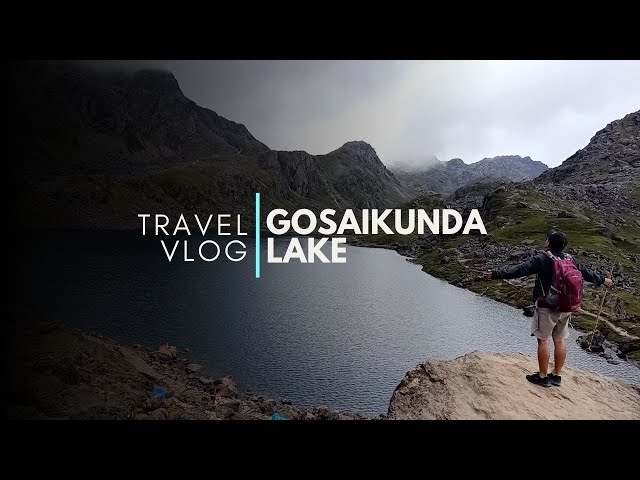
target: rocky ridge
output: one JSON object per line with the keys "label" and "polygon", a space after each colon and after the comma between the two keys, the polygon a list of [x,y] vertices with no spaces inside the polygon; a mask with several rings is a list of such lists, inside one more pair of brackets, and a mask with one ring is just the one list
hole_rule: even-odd
{"label": "rocky ridge", "polygon": [[512,182],[532,179],[549,169],[543,162],[534,161],[528,156],[509,155],[483,159],[471,164],[467,164],[461,159],[457,158],[445,162],[437,161],[429,164],[426,168],[417,170],[413,169],[393,169],[394,173],[400,182],[417,195],[423,195],[433,193],[448,195],[470,183],[481,181],[502,181]]}
{"label": "rocky ridge", "polygon": [[535,179],[534,184],[537,191],[557,197],[563,204],[575,205],[584,210],[590,210],[617,225],[624,225],[629,222],[640,228],[640,219],[637,214],[640,208],[639,180],[640,176],[640,111],[628,114],[623,118],[612,122],[593,136],[587,146],[579,150],[557,167],[546,172]]}
{"label": "rocky ridge", "polygon": [[24,63],[11,68],[10,88],[11,134],[12,142],[11,183],[15,191],[15,215],[18,225],[37,228],[72,228],[111,229],[138,228],[137,212],[161,212],[175,218],[181,214],[238,213],[252,217],[254,192],[262,192],[264,209],[331,208],[337,209],[393,206],[409,200],[410,194],[386,168],[372,147],[364,142],[349,142],[327,155],[311,155],[305,152],[274,151],[253,137],[245,126],[222,117],[211,110],[199,106],[184,96],[174,76],[170,72],[145,70],[136,72],[96,71],[71,63]]}

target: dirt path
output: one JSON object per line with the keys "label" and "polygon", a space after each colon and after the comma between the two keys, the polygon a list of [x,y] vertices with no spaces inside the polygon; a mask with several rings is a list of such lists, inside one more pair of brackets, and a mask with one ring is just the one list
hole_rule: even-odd
{"label": "dirt path", "polygon": [[[620,335],[632,339],[636,339],[640,338],[634,335],[630,334],[625,330],[617,326],[610,321],[606,319],[601,315],[599,321],[604,323],[608,325],[609,327]],[[584,314],[592,317],[597,319],[597,315],[579,308],[578,313]]]}

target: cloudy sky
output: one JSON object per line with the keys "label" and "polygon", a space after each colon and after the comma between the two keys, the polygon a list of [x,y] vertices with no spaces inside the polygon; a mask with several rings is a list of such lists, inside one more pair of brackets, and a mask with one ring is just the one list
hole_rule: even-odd
{"label": "cloudy sky", "polygon": [[386,165],[424,162],[436,155],[441,161],[458,157],[469,163],[491,156],[510,154],[528,155],[553,167],[587,144],[594,133],[610,122],[640,108],[640,62],[636,61],[156,61],[150,63],[172,70],[184,93],[198,104],[212,109],[223,116],[246,125],[255,137],[275,150],[304,150],[314,154],[328,153],[350,140],[364,140],[374,147]]}

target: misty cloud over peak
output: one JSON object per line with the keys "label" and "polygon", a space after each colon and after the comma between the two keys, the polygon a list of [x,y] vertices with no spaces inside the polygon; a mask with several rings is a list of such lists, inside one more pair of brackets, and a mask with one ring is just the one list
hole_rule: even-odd
{"label": "misty cloud over peak", "polygon": [[554,167],[584,146],[602,126],[638,109],[640,102],[640,62],[636,61],[152,61],[108,62],[123,68],[159,68],[173,72],[187,97],[229,119],[243,124],[261,141],[276,150],[303,150],[313,154],[325,154],[357,138],[371,145],[387,166],[410,165],[414,167],[433,162],[435,157],[442,159],[462,158],[466,164],[516,151]]}

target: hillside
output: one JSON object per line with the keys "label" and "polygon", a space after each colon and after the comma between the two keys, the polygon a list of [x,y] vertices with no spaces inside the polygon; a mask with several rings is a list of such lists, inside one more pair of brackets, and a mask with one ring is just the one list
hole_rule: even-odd
{"label": "hillside", "polygon": [[431,162],[426,169],[395,169],[394,173],[401,183],[418,195],[423,195],[432,193],[449,194],[470,183],[481,181],[511,181],[515,182],[533,179],[549,168],[541,162],[534,161],[529,157],[521,157],[517,155],[511,155],[483,159],[470,165],[458,158],[443,162],[439,161]]}
{"label": "hillside", "polygon": [[425,362],[406,374],[393,393],[388,410],[389,419],[417,420],[430,419],[466,419],[547,419],[640,419],[640,391],[637,387],[593,373],[568,367],[562,370],[562,387],[544,388],[530,384],[524,376],[537,369],[537,359],[521,354],[491,354],[480,352],[474,352],[453,360]]}
{"label": "hillside", "polygon": [[568,158],[559,166],[543,174],[538,178],[539,182],[559,183],[565,181],[584,184],[593,183],[606,183],[614,180],[619,181],[634,182],[629,176],[635,174],[640,166],[640,134],[639,130],[640,118],[640,110],[627,115],[623,118],[612,122],[593,136],[587,146],[579,150],[575,154]]}
{"label": "hillside", "polygon": [[640,228],[640,219],[637,214],[640,203],[640,111],[627,114],[624,118],[612,122],[593,136],[588,145],[567,159],[559,166],[546,172],[535,179],[535,187],[538,192],[551,194],[578,208],[592,212],[590,216],[594,218],[598,216],[620,227],[630,224]]}
{"label": "hillside", "polygon": [[11,131],[13,159],[11,173],[17,208],[14,213],[20,225],[32,227],[89,228],[138,228],[137,212],[160,212],[173,216],[183,213],[242,213],[251,216],[254,191],[260,191],[266,208],[354,208],[391,206],[407,201],[409,194],[386,168],[370,145],[363,142],[350,142],[333,152],[318,157],[307,153],[273,151],[252,136],[245,126],[226,119],[186,98],[173,75],[163,71],[95,71],[69,63],[24,63],[11,70],[10,87]]}

